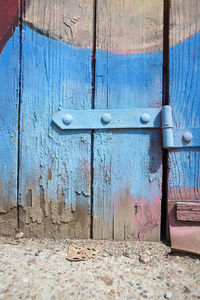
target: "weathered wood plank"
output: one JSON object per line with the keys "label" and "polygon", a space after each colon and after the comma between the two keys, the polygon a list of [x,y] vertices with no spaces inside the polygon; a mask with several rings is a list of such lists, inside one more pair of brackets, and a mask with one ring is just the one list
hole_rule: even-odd
{"label": "weathered wood plank", "polygon": [[[52,114],[62,109],[68,108],[75,109],[91,109],[91,56],[92,40],[93,8],[92,1],[75,0],[77,1],[38,1],[34,0],[31,4],[27,12],[23,26],[22,53],[22,95],[21,118],[20,171],[20,228],[24,231],[26,236],[36,236],[88,238],[90,233],[90,183],[91,135],[90,131],[77,131],[65,132],[56,127],[51,121]],[[75,40],[78,33],[75,23],[70,28],[64,19],[75,20],[79,16],[77,22],[82,24],[84,33],[88,36],[88,49],[78,48],[71,45],[70,38],[67,43],[47,37],[54,31],[59,23],[59,35],[66,34],[70,31]],[[35,30],[37,26],[37,20],[42,20],[42,26],[39,32]],[[84,25],[85,15],[87,16],[87,26]],[[79,15],[81,9],[83,14]],[[61,15],[57,14],[57,9]]]}
{"label": "weathered wood plank", "polygon": [[177,220],[182,221],[187,221],[200,222],[200,203],[191,202],[187,203],[183,202],[177,202],[176,206],[176,210]]}
{"label": "weathered wood plank", "polygon": [[[170,17],[170,46],[171,44],[170,53],[170,101],[173,111],[173,121],[175,126],[182,128],[199,127],[200,123],[200,90],[199,86],[200,66],[199,54],[200,40],[200,4],[198,0],[186,1],[188,0],[171,0]],[[169,152],[169,188],[168,195],[169,215],[170,231],[172,246],[174,249],[191,251],[193,252],[197,251],[197,244],[194,243],[198,233],[200,237],[200,227],[191,227],[175,222],[174,206],[177,201],[196,201],[200,200],[200,191],[199,187],[200,183],[199,177],[200,163],[200,152],[198,148],[188,148],[174,150]],[[188,240],[188,244],[183,241],[183,233],[184,235],[184,240]],[[177,29],[173,30],[174,23]],[[183,230],[185,227],[185,235]],[[178,233],[181,236],[178,238]]]}
{"label": "weathered wood plank", "polygon": [[[144,0],[142,5],[135,0],[131,2],[127,0],[123,2],[116,1],[115,7],[109,2],[102,3],[97,1],[98,8],[103,5],[110,9],[111,5],[114,9],[112,12],[112,22],[108,28],[110,16],[107,12],[101,22],[101,32],[108,34],[112,33],[112,50],[121,53],[136,53],[162,50],[163,45],[162,41],[163,33],[163,20],[161,14],[162,4],[156,0]],[[82,0],[77,9],[77,1],[72,1],[69,6],[68,0],[62,1],[49,0],[50,13],[45,1],[37,0],[28,0],[31,1],[29,9],[26,15],[26,22],[37,31],[45,33],[50,37],[59,40],[81,47],[89,48],[91,41],[91,37],[85,29],[91,28],[90,23],[91,17],[90,12],[87,8],[88,4],[93,2],[93,0]],[[179,10],[181,13],[176,20],[175,17],[170,31],[173,32],[173,40],[170,41],[174,44],[184,40],[200,29],[198,24],[195,21],[196,11],[190,7],[190,1],[184,0],[177,2],[176,10],[180,6],[185,8]],[[107,50],[107,45],[103,43],[97,43],[97,49]],[[176,34],[180,27],[184,33],[182,36]],[[130,37],[133,28],[137,28],[137,31]],[[111,24],[116,24],[119,22],[124,26],[114,26]],[[39,6],[40,14],[35,12]],[[118,13],[123,10],[123,15]],[[62,26],[64,21],[66,26]]]}
{"label": "weathered wood plank", "polygon": [[[93,202],[94,214],[93,218],[94,222],[93,230],[94,238],[100,239],[104,238],[160,240],[160,214],[162,165],[161,138],[159,130],[154,129],[144,130],[117,130],[97,131],[94,135],[94,176],[93,189],[94,195]],[[95,108],[117,108],[148,108],[161,106],[162,92],[162,42],[163,10],[162,3],[156,0],[152,1],[143,1],[97,0],[97,46],[96,57]]]}
{"label": "weathered wood plank", "polygon": [[17,228],[17,178],[18,136],[18,114],[19,92],[19,28],[15,28],[19,22],[19,13],[20,1],[9,1],[1,0],[0,3],[0,81],[0,161],[0,234],[7,235],[14,235]]}
{"label": "weathered wood plank", "polygon": [[39,32],[45,34],[49,37],[76,46],[84,48],[90,48],[92,41],[92,30],[91,21],[93,5],[93,0],[72,1],[66,0],[62,1],[48,0],[48,2],[39,0],[31,0],[31,2],[25,18],[27,24],[34,29]]}

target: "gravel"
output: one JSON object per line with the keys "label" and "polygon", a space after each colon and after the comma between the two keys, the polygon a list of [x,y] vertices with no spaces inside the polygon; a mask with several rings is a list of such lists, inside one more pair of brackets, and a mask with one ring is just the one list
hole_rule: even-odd
{"label": "gravel", "polygon": [[171,299],[172,297],[172,292],[168,291],[165,295],[166,300],[167,299]]}
{"label": "gravel", "polygon": [[[187,299],[200,299],[200,261],[199,257],[174,254],[170,254],[170,249],[161,243],[124,241],[126,242],[79,240],[61,240],[61,241],[46,239],[26,239],[17,237],[17,239],[0,237],[0,299],[31,299],[35,300],[39,299],[43,300],[84,299],[154,299],[178,299],[182,300]],[[99,250],[95,256],[85,261],[80,261],[72,262],[66,259],[69,247],[92,247]]]}

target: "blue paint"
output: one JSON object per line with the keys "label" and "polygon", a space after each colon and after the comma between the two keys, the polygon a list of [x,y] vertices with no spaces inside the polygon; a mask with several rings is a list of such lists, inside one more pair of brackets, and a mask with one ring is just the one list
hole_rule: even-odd
{"label": "blue paint", "polygon": [[[38,199],[41,185],[45,188],[45,197],[49,200],[62,199],[62,188],[64,192],[64,201],[74,210],[79,201],[89,208],[90,204],[90,176],[91,142],[90,131],[63,132],[51,123],[51,115],[62,109],[77,109],[82,110],[91,108],[91,50],[76,48],[61,42],[48,38],[37,33],[24,24],[23,31],[22,58],[22,68],[23,76],[22,80],[21,147],[20,191],[22,195],[21,204],[26,203],[26,194],[29,189],[33,190],[33,198]],[[105,197],[105,202],[109,206],[108,200],[114,197],[115,193],[128,187],[130,195],[150,201],[154,198],[160,197],[161,185],[161,135],[159,130],[117,130],[106,132],[96,131],[94,139],[94,169],[95,181],[94,186],[97,202],[101,192]],[[98,109],[107,108],[141,108],[160,107],[162,95],[162,51],[149,53],[133,54],[114,54],[109,52],[97,50],[96,55],[96,91],[94,107]],[[18,29],[16,29],[14,36],[10,39],[0,57],[0,84],[1,98],[0,119],[1,139],[4,143],[0,148],[0,154],[3,158],[0,163],[1,177],[2,184],[7,186],[5,190],[7,200],[10,182],[12,187],[12,194],[16,196],[17,128],[18,88],[18,63],[16,59],[18,52]],[[193,73],[188,67],[190,59],[197,60],[199,55],[194,49],[198,49],[200,38],[199,33],[171,49],[171,55],[183,51],[183,61],[188,61],[188,64],[182,64],[183,82],[175,84],[178,77],[172,73],[171,84],[177,87],[171,94],[173,98],[173,111],[178,111],[174,116],[175,125],[180,121],[181,126],[199,126],[199,107],[200,89],[193,90],[193,86],[198,83],[199,73],[199,63],[194,64]],[[187,177],[188,162],[183,160],[182,165],[184,171],[183,178],[173,178],[172,186],[185,185],[194,186],[194,179]],[[47,178],[49,168],[52,169],[52,179]],[[96,215],[102,216],[101,209],[97,206]],[[179,112],[178,106],[186,107]],[[196,113],[190,114],[191,108]],[[15,45],[16,51],[12,53]],[[51,159],[55,160],[54,166]],[[175,67],[171,65],[171,70]]]}
{"label": "blue paint", "polygon": [[[111,109],[99,110],[95,109],[85,110],[63,110],[57,113],[52,116],[52,120],[61,130],[86,129],[101,129],[138,128],[161,128],[161,108],[153,108],[151,109]],[[146,122],[142,121],[142,117],[145,117]],[[146,115],[148,116],[146,121]]]}
{"label": "blue paint", "polygon": [[[107,164],[111,166],[111,188],[107,187],[106,204],[117,192],[124,191],[128,188],[131,195],[151,201],[155,197],[160,195],[160,188],[159,184],[161,176],[161,135],[159,130],[148,130],[116,130],[109,133],[98,132],[94,135],[98,144],[94,146],[97,152],[96,164],[100,166],[100,161],[106,157]],[[116,54],[104,51],[97,51],[96,60],[96,81],[95,108],[124,109],[148,108],[161,107],[162,93],[162,51],[148,53],[126,54]],[[95,181],[96,194],[100,191],[101,180],[98,178],[97,182]],[[149,183],[149,177],[153,183]],[[99,147],[102,141],[103,146]],[[96,204],[98,211],[98,202]],[[149,125],[143,124],[144,127]]]}
{"label": "blue paint", "polygon": [[[23,131],[21,134],[21,159],[20,182],[20,190],[22,194],[21,203],[25,205],[27,191],[31,189],[36,199],[39,197],[40,189],[39,191],[40,184],[44,189],[47,201],[65,201],[70,207],[74,207],[80,198],[81,204],[86,205],[86,210],[90,205],[90,182],[88,182],[87,174],[83,174],[84,162],[88,165],[88,172],[90,172],[90,132],[80,131],[67,133],[63,132],[54,125],[51,120],[52,114],[64,108],[85,109],[91,107],[91,50],[87,49],[79,50],[66,44],[41,35],[34,31],[24,24],[23,29],[22,52],[22,93],[21,116],[21,127]],[[82,198],[77,195],[75,191],[86,194],[88,197]],[[49,168],[52,175],[48,175]]]}
{"label": "blue paint", "polygon": [[161,87],[162,83],[162,51],[149,53],[129,54],[116,54],[109,52],[97,50],[96,57],[96,95],[95,108],[117,108],[115,109],[124,108],[136,108],[161,107],[162,91]]}
{"label": "blue paint", "polygon": [[[110,113],[110,112],[105,113],[107,112],[103,113],[103,116],[101,113],[101,120],[105,126],[105,124],[109,124],[112,120],[112,116],[113,117]],[[121,113],[120,116],[121,118]]]}
{"label": "blue paint", "polygon": [[200,127],[200,90],[199,86],[200,70],[200,31],[183,42],[177,45],[170,49],[170,103],[173,108],[173,121],[174,125],[181,128],[194,127]]}
{"label": "blue paint", "polygon": [[[172,118],[172,108],[170,105],[166,105],[162,107],[162,123],[163,143],[163,147],[169,149],[177,148],[190,147],[200,147],[200,128],[196,127],[182,128],[174,128]],[[175,110],[174,115],[176,115],[176,111]]]}
{"label": "blue paint", "polygon": [[[170,49],[170,105],[172,105],[173,111],[173,123],[175,127],[181,128],[187,130],[192,131],[195,137],[193,142],[196,144],[200,144],[200,137],[197,132],[200,125],[200,90],[199,86],[200,70],[200,31],[183,42]],[[171,194],[179,199],[199,199],[200,197],[199,193],[200,181],[199,182],[200,157],[199,148],[188,148],[186,149],[179,149],[170,152],[170,157],[169,161],[171,166],[169,179],[169,183]]]}
{"label": "blue paint", "polygon": [[[32,199],[39,199],[42,185],[45,196],[48,201],[54,201],[58,198],[63,200],[72,207],[76,207],[79,201],[90,208],[90,187],[89,183],[91,146],[90,131],[63,132],[50,123],[52,114],[62,109],[91,109],[91,50],[76,48],[66,44],[46,37],[37,33],[24,24],[23,28],[22,51],[22,75],[21,124],[20,183],[21,205],[25,204],[28,191],[32,189]],[[122,55],[97,51],[96,56],[97,65],[96,84],[96,99],[95,108],[141,108],[160,107],[161,99],[162,70],[158,70],[162,60],[162,52]],[[129,168],[129,158],[122,164],[118,161],[128,158],[133,149],[140,154],[142,145],[149,145],[148,149],[152,149],[151,136],[158,135],[157,133],[143,133],[130,130],[125,132],[119,131],[115,136],[113,146],[117,143],[121,146],[113,152],[113,162],[117,161],[121,166],[121,174],[125,175],[120,182],[121,186],[130,185],[130,193],[143,196],[140,185],[132,184],[133,175],[141,182],[145,177],[147,181],[151,180],[160,181],[155,171],[160,168],[160,159],[157,166],[149,164],[152,173],[149,179],[145,171],[143,176],[136,171],[138,163],[134,162],[130,177],[127,182],[127,165]],[[119,184],[117,170],[113,167],[112,191],[109,198],[116,192]],[[109,53],[109,81],[105,68],[105,60]],[[157,153],[152,152],[147,161],[157,160]],[[119,144],[123,134],[127,143],[127,147]],[[47,179],[50,167],[52,174],[52,180]],[[18,30],[16,30],[14,35],[10,41],[17,38]],[[84,198],[76,195],[83,193],[88,196]],[[143,162],[142,155],[140,161],[142,168]],[[84,176],[83,168],[88,170]],[[3,51],[6,53],[9,43]],[[151,188],[153,194],[158,192]],[[151,198],[150,192],[147,199]],[[157,138],[158,144],[161,138]],[[119,153],[123,154],[121,158]],[[53,158],[55,162],[52,164]]]}
{"label": "blue paint", "polygon": [[200,128],[195,128],[181,129],[175,128],[173,131],[174,147],[177,148],[189,147],[192,148],[200,147]]}
{"label": "blue paint", "polygon": [[[95,131],[94,136],[94,173],[93,190],[94,226],[95,238],[110,238],[121,239],[132,238],[137,239],[139,235],[139,231],[145,227],[145,223],[151,222],[156,224],[158,230],[154,230],[154,235],[146,237],[149,239],[159,239],[159,228],[161,195],[162,149],[161,130],[157,129],[116,129],[108,131]],[[113,52],[96,50],[95,98],[94,109],[125,109],[160,108],[162,104],[162,60],[163,52],[159,51],[148,53],[124,54],[114,54]],[[146,206],[141,209],[138,208],[138,217],[141,223],[136,224],[135,207],[136,203]],[[149,220],[151,215],[151,209],[154,213],[156,221]],[[111,46],[113,42],[107,43],[106,48]],[[139,215],[142,210],[146,211],[144,215]],[[100,221],[95,219],[95,216],[100,216]],[[144,127],[149,124],[141,123]],[[152,231],[148,226],[148,232]]]}
{"label": "blue paint", "polygon": [[173,135],[173,131],[172,114],[172,110],[171,106],[167,105],[166,105],[162,107],[162,125],[163,131],[162,129],[163,137],[163,147],[166,148],[171,148],[174,146]]}
{"label": "blue paint", "polygon": [[17,158],[18,136],[18,105],[19,97],[18,93],[19,79],[19,31],[20,30],[16,29],[14,36],[8,41],[2,52],[0,56],[0,142],[0,187],[1,193],[0,198],[5,201],[11,201],[16,204],[17,180]]}
{"label": "blue paint", "polygon": [[[66,133],[50,128],[51,115],[61,109],[67,108],[74,109],[83,109],[90,108],[90,93],[88,81],[90,83],[90,66],[87,64],[88,60],[88,56],[91,56],[91,50],[87,49],[79,49],[46,37],[30,29],[28,26],[24,25],[23,34],[23,46],[22,50],[23,62],[23,75],[22,106],[23,104],[22,126],[25,130],[22,136],[23,152],[23,166],[24,178],[30,179],[37,168],[38,164],[38,151],[33,151],[34,147],[33,138],[36,140],[38,135],[49,136],[46,140],[46,146],[52,153],[52,141],[61,143],[63,151],[62,157],[64,154],[64,144],[60,139],[66,140],[71,134],[73,138],[74,133]],[[161,103],[162,62],[162,52],[134,54],[122,55],[97,51],[96,56],[97,66],[96,98],[95,107],[101,108],[105,106],[105,101],[109,96],[109,103],[106,107],[113,108],[125,108],[160,107]],[[109,54],[109,62],[110,72],[109,81],[105,71],[105,58]],[[108,84],[108,94],[104,95],[104,88],[105,84],[104,79]],[[26,148],[32,150],[31,159],[27,158]],[[126,158],[131,152],[129,146],[125,154]],[[52,195],[55,193],[55,187],[58,182],[53,185]],[[123,164],[125,174],[127,169],[126,164]],[[141,186],[138,186],[138,190],[141,194]],[[103,89],[103,94],[98,93]],[[49,73],[53,75],[49,79]],[[75,169],[79,166],[71,166]],[[139,132],[136,133],[139,139]],[[76,134],[84,133],[81,131]],[[128,77],[124,76],[125,72]],[[137,173],[134,174],[138,178]]]}
{"label": "blue paint", "polygon": [[[101,172],[105,172],[106,165],[110,170],[110,176],[111,184],[107,185],[104,183],[107,189],[109,189],[109,200],[118,193],[123,192],[128,188],[131,195],[139,199],[144,199],[152,203],[157,196],[159,198],[160,193],[161,173],[162,148],[161,137],[161,132],[157,129],[152,130],[144,129],[136,129],[138,130],[130,129],[119,129],[121,130],[109,131],[107,132],[100,130],[95,133],[94,148],[95,157],[94,158],[94,166],[96,170],[97,177],[95,177],[95,189],[103,190],[102,184],[99,178]],[[100,168],[100,163],[105,162],[104,167]]]}
{"label": "blue paint", "polygon": [[[32,30],[24,24],[23,28],[22,51],[22,78],[21,129],[21,144],[20,191],[21,195],[20,204],[25,206],[27,199],[27,195],[31,189],[33,205],[38,208],[41,195],[41,186],[44,190],[44,196],[47,201],[55,204],[62,199],[69,208],[76,210],[78,205],[90,211],[90,194],[91,132],[83,130],[64,132],[51,123],[51,115],[64,109],[75,109],[82,110],[91,108],[91,50],[76,48],[61,42],[43,36]],[[100,132],[96,132],[94,138],[94,196],[96,201],[101,200],[105,192],[104,202],[108,207],[112,207],[112,198],[129,186],[130,195],[152,201],[160,197],[161,191],[161,137],[160,130],[119,130],[100,135]],[[122,55],[96,51],[96,91],[94,108],[157,108],[161,107],[162,73],[162,52]],[[105,180],[109,180],[109,169],[104,169],[111,164],[111,190],[105,187]],[[102,207],[95,209],[95,218],[102,218]],[[105,58],[109,54],[109,70],[105,69]],[[112,224],[113,220],[111,215],[103,221]],[[54,217],[54,222],[61,222],[61,216]],[[103,160],[108,160],[108,165],[101,165]],[[102,180],[98,175],[103,174]],[[108,140],[112,135],[112,141]]]}

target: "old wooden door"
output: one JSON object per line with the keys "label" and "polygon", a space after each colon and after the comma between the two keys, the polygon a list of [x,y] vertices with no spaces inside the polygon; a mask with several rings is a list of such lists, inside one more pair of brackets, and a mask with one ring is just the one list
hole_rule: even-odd
{"label": "old wooden door", "polygon": [[[0,0],[2,9],[0,15],[2,24],[0,34],[0,93],[1,97],[0,112],[1,145],[0,176],[0,233],[13,235],[18,228],[28,236],[35,236],[110,239],[132,239],[159,240],[162,190],[162,156],[163,152],[161,122],[161,104],[171,104],[174,114],[173,123],[179,127],[198,126],[198,88],[194,88],[190,99],[186,101],[187,97],[184,86],[192,85],[197,75],[197,35],[189,42],[183,40],[198,31],[197,15],[199,10],[197,0],[193,0],[196,6],[190,10],[185,0],[180,0],[178,7],[172,0],[171,9],[171,17],[172,23],[170,37],[170,77],[167,79],[167,44],[165,40],[164,65],[165,84],[163,86],[163,1],[133,0],[58,0],[25,0],[11,1]],[[183,179],[177,180],[184,162],[191,164],[191,156],[197,160],[199,148],[170,150],[169,162],[172,162],[169,177],[169,207],[173,207],[179,194],[175,191],[183,191],[184,179],[190,191],[194,188],[195,196],[180,199],[198,200],[197,189],[199,182],[199,170],[196,165],[191,173],[184,173]],[[190,103],[194,118],[186,113],[186,103]],[[181,16],[180,25],[174,16],[175,12]],[[186,96],[182,98],[182,107],[177,103],[185,91]],[[183,65],[176,62],[188,60],[183,70]],[[165,96],[162,102],[163,92],[170,95],[170,100]],[[195,22],[191,24],[190,20],[196,12]],[[185,73],[189,76],[191,83],[185,79]],[[170,90],[166,81],[170,79]],[[177,37],[178,29],[182,33]],[[170,222],[171,234],[173,230]]]}
{"label": "old wooden door", "polygon": [[[163,5],[157,0],[151,1],[91,0],[62,1],[47,0],[11,1],[8,6],[4,3],[7,14],[16,21],[8,23],[11,29],[1,55],[1,96],[3,103],[1,110],[3,131],[1,133],[5,143],[1,148],[1,155],[4,159],[1,164],[2,205],[1,228],[2,233],[16,229],[17,225],[28,236],[45,236],[89,238],[139,239],[160,240],[160,214],[162,171],[162,154],[161,131],[152,125],[129,129],[119,127],[108,129],[83,126],[78,130],[63,130],[52,122],[52,116],[66,109],[83,111],[101,109],[104,115],[106,109],[122,109],[121,116],[125,123],[129,109],[139,109],[138,115],[145,113],[145,109],[161,107],[162,95],[162,63]],[[11,8],[15,15],[10,16]],[[9,106],[5,105],[9,98]]]}

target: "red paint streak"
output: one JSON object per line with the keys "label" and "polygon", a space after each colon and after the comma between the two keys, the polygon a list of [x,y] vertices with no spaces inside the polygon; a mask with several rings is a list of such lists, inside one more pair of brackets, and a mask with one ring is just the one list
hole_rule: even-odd
{"label": "red paint streak", "polygon": [[[1,53],[6,43],[9,39],[14,33],[15,29],[19,24],[20,16],[20,0],[0,0],[0,53]],[[22,6],[22,11],[25,11],[25,7],[26,9],[30,3],[31,0],[25,0],[27,1],[22,1],[23,5]],[[27,2],[26,3],[26,4],[23,3]]]}

